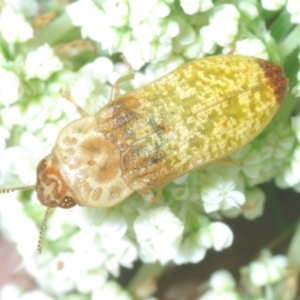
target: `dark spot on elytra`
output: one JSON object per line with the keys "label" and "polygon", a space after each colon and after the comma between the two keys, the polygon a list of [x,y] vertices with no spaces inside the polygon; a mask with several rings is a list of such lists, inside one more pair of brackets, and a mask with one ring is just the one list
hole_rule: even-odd
{"label": "dark spot on elytra", "polygon": [[164,122],[163,122],[159,125],[158,126],[158,130],[163,131],[165,133],[171,132],[170,131],[170,129],[168,125]]}
{"label": "dark spot on elytra", "polygon": [[147,157],[141,162],[139,166],[137,166],[137,169],[142,168],[149,168],[154,166],[152,165],[155,165],[161,162],[163,159],[165,155],[163,151],[158,151]]}
{"label": "dark spot on elytra", "polygon": [[93,160],[88,160],[87,163],[87,165],[92,166],[94,166],[96,162]]}
{"label": "dark spot on elytra", "polygon": [[259,59],[258,58],[258,63],[263,70],[265,75],[269,82],[269,83],[273,90],[276,98],[280,105],[286,93],[288,85],[288,80],[286,77],[282,68],[273,63]]}
{"label": "dark spot on elytra", "polygon": [[162,152],[158,152],[152,159],[151,157],[151,164],[156,164],[160,162],[163,158],[163,154]]}
{"label": "dark spot on elytra", "polygon": [[124,113],[131,111],[133,111],[139,107],[140,106],[140,102],[139,101],[136,97],[132,96],[133,95],[129,93],[124,95],[123,95],[116,99],[110,103],[108,105],[107,109],[111,112],[114,117],[116,117],[121,114]]}

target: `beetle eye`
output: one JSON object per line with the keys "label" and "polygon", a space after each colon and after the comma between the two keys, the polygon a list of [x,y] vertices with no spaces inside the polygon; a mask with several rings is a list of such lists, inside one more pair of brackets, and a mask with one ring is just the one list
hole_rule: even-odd
{"label": "beetle eye", "polygon": [[65,196],[61,202],[60,201],[59,207],[64,208],[70,208],[75,206],[76,204],[76,203],[73,198],[74,197],[69,196]]}

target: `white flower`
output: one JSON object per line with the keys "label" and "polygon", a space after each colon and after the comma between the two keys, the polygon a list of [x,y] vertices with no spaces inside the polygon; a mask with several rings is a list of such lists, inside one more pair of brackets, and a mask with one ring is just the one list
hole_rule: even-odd
{"label": "white flower", "polygon": [[25,149],[21,147],[11,147],[6,149],[1,153],[0,158],[0,174],[1,174],[0,178],[4,179],[8,183],[13,182],[13,178],[14,178],[26,185],[27,184],[32,184],[35,180],[35,175],[32,171],[32,163],[34,159],[30,160],[30,152]]}
{"label": "white flower", "polygon": [[[138,257],[137,246],[126,237],[121,238],[123,239],[111,239],[109,238],[103,239],[103,250],[105,250],[108,257],[110,257],[110,262],[105,262],[108,271],[116,276],[119,276],[119,265],[121,265],[128,268],[132,268],[134,262]],[[113,268],[111,268],[111,262],[114,262]]]}
{"label": "white flower", "polygon": [[167,4],[162,1],[156,0],[143,1],[135,0],[131,0],[130,2],[129,0],[130,10],[130,24],[133,28],[137,25],[148,20],[154,22],[158,19],[164,18],[168,16],[170,12],[170,8]]}
{"label": "white flower", "polygon": [[[107,49],[110,54],[117,52],[121,52],[125,45],[129,40],[131,33],[128,31],[122,31],[122,34],[118,34],[117,27],[113,27],[111,23],[123,24],[126,20],[126,4],[118,2],[115,8],[118,12],[119,15],[112,17],[111,14],[108,15],[97,6],[93,1],[87,0],[81,0],[71,4],[66,7],[66,13],[70,16],[72,21],[75,26],[81,26],[81,32],[83,37],[88,37],[93,40],[102,44],[103,49]],[[108,1],[108,5],[106,8],[110,10],[110,5]]]}
{"label": "white flower", "polygon": [[[119,76],[113,72],[114,68],[113,64],[111,60],[105,57],[99,57],[91,63],[87,64],[77,73],[78,77],[71,82],[69,89],[72,97],[80,107],[84,107],[84,108],[88,113],[93,114],[97,113],[101,107],[102,107],[109,101],[111,94],[112,89],[111,85],[106,83],[112,81],[109,79],[115,75]],[[114,78],[113,83],[117,80]],[[126,69],[127,74],[129,69]]]}
{"label": "white flower", "polygon": [[184,227],[182,222],[174,215],[168,207],[160,207],[158,208],[150,209],[141,214],[134,222],[134,230],[136,234],[137,241],[139,242],[141,250],[141,259],[145,262],[153,262],[158,260],[163,264],[171,260],[176,255],[182,235]]}
{"label": "white flower", "polygon": [[[82,230],[76,234],[74,234],[70,242],[72,246],[78,253],[82,253],[82,255],[87,255],[92,249],[98,253],[97,261],[101,263],[108,271],[116,276],[119,276],[120,265],[130,268],[135,260],[137,259],[137,250],[135,245],[128,238],[125,234],[127,230],[127,224],[120,212],[113,210],[106,210],[101,211],[96,209],[80,208],[78,214],[74,215],[73,223],[78,225]],[[54,222],[55,224],[60,222]]]}
{"label": "white flower", "polygon": [[93,21],[98,19],[98,20],[103,18],[104,14],[102,13],[94,2],[90,0],[80,0],[78,1],[68,5],[66,8],[66,12],[70,17],[72,21],[74,26],[79,26],[86,29],[81,29],[87,32],[90,30],[88,29],[95,30],[99,30],[99,27],[95,26],[99,23],[98,22],[93,25],[92,24]]}
{"label": "white flower", "polygon": [[197,263],[204,259],[204,258],[206,254],[206,248],[202,246],[200,242],[199,244],[199,233],[197,232],[184,239],[184,240],[181,244],[179,250],[177,254],[174,258],[174,262],[178,265],[188,263]]}
{"label": "white flower", "polygon": [[0,299],[5,300],[18,300],[20,299],[20,295],[21,293],[20,288],[14,285],[10,284],[5,284],[7,285],[2,286],[0,290]]}
{"label": "white flower", "polygon": [[262,190],[258,189],[259,188],[255,188],[245,192],[246,197],[246,201],[242,208],[242,213],[244,217],[250,220],[252,220],[259,217],[263,214],[264,205],[266,198],[265,200],[265,195]]}
{"label": "white flower", "polygon": [[255,188],[251,188],[253,189],[247,190],[245,191],[245,195],[246,199],[245,203],[240,207],[242,208],[232,208],[228,210],[224,211],[222,211],[222,215],[226,217],[234,218],[242,214],[246,219],[252,220],[259,217],[263,214],[264,208],[265,199],[265,195],[262,190]]}
{"label": "white flower", "polygon": [[0,290],[0,299],[3,300],[53,300],[55,299],[38,290],[26,292],[21,292],[20,288],[17,286],[10,284],[8,284],[3,286]]}
{"label": "white flower", "polygon": [[116,282],[112,281],[109,281],[99,289],[97,289],[92,293],[91,300],[98,300],[102,299],[113,300],[132,300],[132,299]]}
{"label": "white flower", "polygon": [[72,97],[76,102],[76,103],[82,107],[82,106],[89,97],[94,89],[95,89],[95,85],[91,76],[89,76],[90,74],[85,73],[85,76],[82,76],[77,79],[72,85],[70,91],[70,93]]}
{"label": "white flower", "polygon": [[113,211],[108,211],[103,221],[103,223],[101,227],[101,233],[106,236],[110,238],[117,239],[119,239],[123,237],[127,230],[127,224],[124,218],[119,212]]}
{"label": "white flower", "polygon": [[[41,265],[38,267],[42,269],[39,273],[38,280],[43,289],[56,294],[60,294],[69,292],[75,289],[82,293],[89,293],[95,289],[101,288],[108,278],[108,274],[104,267],[102,262],[99,258],[99,255],[96,250],[85,253],[75,252],[60,252],[57,257],[52,257]],[[62,268],[58,268],[58,264],[62,265]],[[45,264],[47,264],[47,268],[45,268]],[[50,260],[50,266],[48,265]]]}
{"label": "white flower", "polygon": [[162,29],[166,36],[172,38],[176,37],[179,33],[180,31],[180,27],[177,20],[169,19],[168,18],[163,20],[163,26],[164,28]]}
{"label": "white flower", "polygon": [[267,59],[268,59],[268,55],[265,44],[260,40],[252,38],[253,39],[248,39],[240,40],[236,42],[235,54],[237,54],[247,56],[253,56],[258,58]]}
{"label": "white flower", "polygon": [[41,291],[40,291],[36,290],[38,291],[25,292],[27,293],[23,294],[20,300],[54,300],[54,298],[53,298],[48,295],[47,295]]}
{"label": "white flower", "polygon": [[[98,78],[99,81],[103,83],[107,81],[108,81],[109,75],[113,72],[114,66],[112,62],[109,58],[105,57],[98,57],[97,59],[93,61],[93,62],[90,66],[91,71],[94,78]],[[83,70],[84,71],[86,70],[87,66],[85,66]]]}
{"label": "white flower", "polygon": [[[19,195],[15,193],[5,194],[5,200],[0,202],[1,227],[5,230],[11,240],[15,241],[17,244],[17,248],[19,252],[26,257],[31,257],[37,252],[36,248],[38,237],[38,229],[34,221],[27,216],[23,206],[21,202],[17,201]],[[25,236],[23,231],[19,229],[23,227],[27,234]],[[14,216],[19,221],[15,222]]]}
{"label": "white flower", "polygon": [[300,144],[300,115],[296,115],[298,116],[291,117],[291,127],[294,132],[296,135],[298,141]]}
{"label": "white flower", "polygon": [[286,7],[287,11],[291,14],[291,22],[294,23],[300,24],[300,2],[297,0],[287,0],[287,4]]}
{"label": "white flower", "polygon": [[262,0],[261,2],[262,6],[264,9],[274,11],[279,10],[286,4],[286,0]]}
{"label": "white flower", "polygon": [[229,209],[233,207],[238,207],[244,204],[245,200],[245,197],[243,193],[235,189],[235,183],[232,179],[222,178],[221,176],[213,174],[207,179],[207,183],[202,185],[201,192],[201,197],[205,211],[209,213],[210,212]]}
{"label": "white flower", "polygon": [[10,134],[9,130],[5,127],[0,125],[0,153],[5,149],[6,143],[6,139],[9,138]]}
{"label": "white flower", "polygon": [[127,1],[125,0],[119,1],[121,0],[107,0],[109,1],[104,1],[102,5],[105,15],[106,20],[109,25],[119,27],[125,26],[128,20],[129,9]]}
{"label": "white flower", "polygon": [[225,224],[221,222],[213,222],[206,227],[207,228],[202,228],[200,238],[201,244],[207,248],[213,248],[217,251],[220,251],[227,247],[232,246],[231,245],[233,241],[233,234],[230,228]]}
{"label": "white flower", "polygon": [[243,173],[245,173],[246,177],[254,178],[257,177],[260,171],[262,160],[257,149],[255,148],[253,144],[248,144],[236,152],[232,155],[231,156],[234,160],[239,162],[243,165],[241,166]]}
{"label": "white flower", "polygon": [[[192,59],[200,58],[204,56],[204,54],[212,54],[215,50],[217,46],[216,45],[212,40],[202,37],[197,34],[195,37],[195,39],[191,44],[187,45],[182,49],[183,53],[187,58]],[[176,39],[175,42],[177,41]]]}
{"label": "white flower", "polygon": [[300,183],[300,154],[300,145],[297,145],[295,149],[294,149],[288,165],[286,165],[276,177],[276,184],[280,187],[294,187]]}
{"label": "white flower", "polygon": [[197,35],[196,34],[196,33],[192,26],[186,24],[183,30],[182,29],[180,33],[175,40],[183,46],[185,46],[194,43]]}
{"label": "white flower", "polygon": [[0,90],[0,102],[5,105],[9,105],[15,102],[22,97],[23,93],[23,87],[17,75],[13,72],[7,70],[1,67],[0,68],[0,83],[1,81]]}
{"label": "white flower", "polygon": [[[241,300],[240,296],[238,295],[236,291],[220,291],[216,290],[218,291],[209,291],[199,298],[197,299],[200,300],[217,300],[215,299],[222,300]],[[254,299],[257,300],[267,300],[265,299]]]}
{"label": "white flower", "polygon": [[132,34],[134,38],[140,42],[151,42],[157,38],[161,33],[161,31],[160,24],[156,24],[156,26],[153,24],[151,24],[144,22],[140,24],[137,24],[132,30]]}
{"label": "white flower", "polygon": [[253,186],[271,179],[276,176],[279,177],[281,172],[285,172],[286,164],[284,164],[285,159],[287,160],[291,156],[291,152],[294,146],[295,138],[290,127],[283,123],[279,123],[274,130],[269,133],[264,139],[257,139],[251,144],[244,147],[233,155],[231,156],[242,164],[241,168],[247,180],[248,185]]}
{"label": "white flower", "polygon": [[25,0],[27,1],[21,0],[5,0],[5,4],[10,7],[16,12],[20,13],[25,16],[31,18],[39,14],[39,6],[36,0]]}
{"label": "white flower", "polygon": [[182,8],[186,14],[190,15],[194,14],[198,12],[203,12],[208,10],[213,7],[213,4],[211,0],[180,0],[180,4]]}
{"label": "white flower", "polygon": [[287,124],[281,123],[276,126],[276,128],[265,137],[265,141],[264,141],[266,144],[264,148],[264,152],[262,152],[265,156],[266,157],[270,156],[275,159],[275,166],[277,160],[282,160],[287,157],[290,157],[291,151],[293,147],[295,142],[295,138],[293,133],[291,129]]}
{"label": "white flower", "polygon": [[124,218],[120,212],[112,210],[101,210],[89,208],[79,208],[78,211],[79,215],[74,216],[77,220],[74,219],[74,222],[84,231],[88,231],[88,234],[92,236],[98,234],[105,236],[112,239],[118,239],[122,238],[125,234],[127,230],[127,224]]}
{"label": "white flower", "polygon": [[219,5],[214,7],[214,10],[209,19],[209,25],[205,26],[200,29],[200,35],[204,38],[213,41],[220,46],[224,46],[228,45],[232,43],[238,31],[238,23],[240,16],[239,12],[237,10],[234,5],[228,4]]}
{"label": "white flower", "polygon": [[292,92],[295,96],[296,97],[300,97],[300,71],[298,71],[297,76],[298,83],[294,88],[293,86]]}
{"label": "white flower", "polygon": [[251,281],[255,286],[259,287],[273,284],[281,280],[287,274],[288,258],[282,255],[277,255],[272,257],[268,251],[263,251],[260,256],[258,260],[251,263],[248,268],[249,272],[249,276]]}
{"label": "white flower", "polygon": [[38,78],[42,80],[47,80],[53,73],[62,69],[63,65],[60,60],[56,57],[52,48],[47,44],[44,45],[29,53],[28,54],[25,61],[24,71],[26,75],[26,79]]}
{"label": "white flower", "polygon": [[252,20],[258,17],[260,13],[258,6],[256,1],[240,1],[236,4],[239,10],[242,14],[243,16],[247,17],[251,20]]}
{"label": "white flower", "polygon": [[143,65],[150,61],[152,53],[152,50],[149,43],[146,42],[132,41],[128,43],[127,43],[124,48],[123,53],[127,59],[130,63],[132,67],[136,70],[140,69]]}
{"label": "white flower", "polygon": [[197,300],[216,300],[214,299],[223,300],[241,300],[241,299],[236,291],[235,292],[236,286],[235,281],[232,275],[226,270],[218,270],[212,274],[209,280],[209,282],[210,290],[206,292],[203,296],[202,296]]}
{"label": "white flower", "polygon": [[[190,187],[186,184],[182,184],[184,185],[174,186],[173,185],[171,189],[170,187],[170,191],[171,193],[173,198],[177,200],[183,200],[181,201],[191,200],[191,197],[192,195]],[[199,194],[198,197],[199,199]]]}
{"label": "white flower", "polygon": [[10,7],[4,7],[2,10],[0,17],[0,30],[3,37],[8,43],[24,42],[32,38],[33,36],[33,30],[31,26],[25,21],[23,16],[20,14],[15,13]]}
{"label": "white flower", "polygon": [[209,280],[209,284],[213,289],[222,290],[233,290],[235,287],[236,286],[235,281],[232,275],[226,270],[217,270],[219,271],[215,271],[211,276]]}
{"label": "white flower", "polygon": [[288,262],[286,257],[282,255],[277,255],[272,258],[268,261],[259,262],[261,261],[252,262],[249,266],[250,278],[252,282],[255,286],[262,286],[274,284],[280,280],[286,275]]}

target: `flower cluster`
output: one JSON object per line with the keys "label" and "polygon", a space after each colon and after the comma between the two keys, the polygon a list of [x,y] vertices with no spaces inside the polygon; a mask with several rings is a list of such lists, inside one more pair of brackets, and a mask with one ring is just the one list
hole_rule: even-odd
{"label": "flower cluster", "polygon": [[[209,289],[197,300],[230,299],[234,300],[251,299],[256,300],[279,299],[292,299],[295,294],[295,290],[292,288],[287,288],[289,281],[293,280],[293,271],[288,268],[288,257],[281,255],[272,256],[270,252],[266,250],[263,250],[258,259],[245,266],[241,270],[241,275],[242,279],[240,284],[245,288],[237,290],[237,284],[231,274],[225,270],[220,270],[213,273],[209,280]],[[247,296],[246,290],[249,294]]]}
{"label": "flower cluster", "polygon": [[[169,72],[186,61],[211,54],[230,53],[253,56],[274,61],[282,65],[285,58],[299,47],[300,21],[300,6],[298,0],[266,1],[233,1],[185,0],[178,1],[170,0],[79,0],[58,9],[59,17],[42,28],[34,28],[29,21],[42,9],[38,1],[7,1],[0,14],[0,187],[29,185],[35,182],[35,169],[38,161],[50,152],[61,129],[79,115],[75,106],[62,98],[59,92],[61,88],[70,92],[77,104],[91,114],[96,113],[109,101],[112,83],[129,71],[119,57],[122,52],[136,71],[134,80],[122,84],[122,93],[140,86]],[[38,256],[36,249],[44,208],[37,202],[35,193],[23,195],[1,195],[0,204],[1,228],[6,236],[14,241],[18,250],[24,257],[22,267],[35,278],[43,292],[23,292],[10,284],[0,291],[0,299],[78,299],[129,299],[133,297],[112,278],[119,278],[121,267],[132,268],[138,259],[144,264],[197,263],[204,259],[207,251],[220,251],[231,246],[234,238],[232,230],[221,218],[243,216],[250,220],[262,215],[266,198],[264,193],[257,185],[273,179],[280,188],[291,187],[300,192],[300,114],[289,117],[295,106],[294,99],[300,95],[300,72],[297,68],[300,58],[298,53],[298,61],[288,63],[296,68],[286,72],[291,77],[292,91],[283,105],[288,114],[279,112],[276,120],[254,141],[223,161],[185,175],[166,186],[161,201],[150,207],[136,193],[117,206],[106,210],[78,207],[67,210],[56,209],[50,214],[46,228],[43,253]],[[254,300],[272,299],[268,296],[252,292],[288,279],[289,263],[297,261],[295,251],[291,251],[289,257],[271,255],[265,251],[259,259],[243,269],[242,278],[249,286],[249,293]],[[229,272],[221,271],[211,275],[209,292],[198,299],[246,299],[237,292],[237,285]],[[95,45],[93,57],[87,48],[77,56],[72,57],[72,45],[65,47],[70,52],[67,58],[59,54],[57,43],[68,43],[79,31],[82,38],[89,38]],[[266,19],[275,18],[285,5],[287,10],[278,17],[287,24],[285,33],[279,27],[266,28]],[[56,1],[48,1],[47,10],[57,9]]]}

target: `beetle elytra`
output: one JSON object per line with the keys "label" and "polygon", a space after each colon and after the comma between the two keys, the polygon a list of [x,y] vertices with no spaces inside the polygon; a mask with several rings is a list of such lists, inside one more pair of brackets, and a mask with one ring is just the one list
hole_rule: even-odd
{"label": "beetle elytra", "polygon": [[[38,200],[49,208],[59,207],[68,208],[76,205],[98,208],[107,208],[115,205],[122,201],[135,191],[139,192],[148,202],[153,202],[157,199],[152,192],[152,188],[163,186],[167,183],[194,169],[224,157],[236,151],[256,137],[266,126],[274,116],[285,95],[288,82],[282,69],[274,63],[252,57],[221,55],[191,61],[151,83],[123,95],[119,95],[118,83],[133,78],[133,74],[120,78],[115,85],[112,94],[113,99],[96,114],[92,116],[80,110],[82,117],[72,122],[62,129],[50,154],[41,161],[37,168],[37,180],[35,185],[27,188],[36,188]],[[16,189],[1,189],[1,193]]]}

